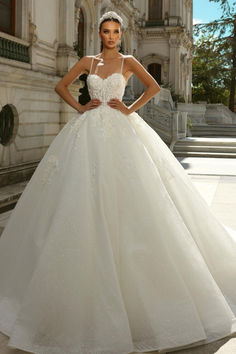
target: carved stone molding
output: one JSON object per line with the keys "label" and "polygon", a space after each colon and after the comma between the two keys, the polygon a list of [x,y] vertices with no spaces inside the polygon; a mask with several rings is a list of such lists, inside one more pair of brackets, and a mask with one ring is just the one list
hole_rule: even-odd
{"label": "carved stone molding", "polygon": [[89,29],[89,39],[90,45],[92,43],[94,31],[94,26],[91,22]]}
{"label": "carved stone molding", "polygon": [[152,53],[147,55],[143,57],[142,56],[142,61],[146,63],[147,63],[147,65],[153,62],[153,60],[157,60],[161,62],[161,63],[165,61],[168,63],[169,61],[169,57],[166,56],[158,53],[159,54],[155,53]]}
{"label": "carved stone molding", "polygon": [[75,2],[75,6],[76,8],[80,8],[81,6],[82,0],[76,0]]}
{"label": "carved stone molding", "polygon": [[169,39],[169,43],[171,47],[175,47],[176,48],[181,46],[181,40],[176,38],[175,39],[171,38]]}
{"label": "carved stone molding", "polygon": [[29,40],[31,44],[35,44],[38,40],[38,36],[36,28],[38,27],[32,22],[32,15],[30,11],[29,13]]}

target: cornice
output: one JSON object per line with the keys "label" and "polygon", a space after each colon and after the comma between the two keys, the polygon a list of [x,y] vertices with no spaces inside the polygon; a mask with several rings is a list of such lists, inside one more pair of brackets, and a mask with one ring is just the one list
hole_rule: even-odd
{"label": "cornice", "polygon": [[165,61],[169,62],[169,60],[170,60],[168,56],[163,55],[159,53],[151,53],[149,54],[148,54],[142,57],[142,61],[144,62],[148,62],[154,60],[152,59],[157,58],[163,61]]}
{"label": "cornice", "polygon": [[177,26],[179,27],[165,26],[160,26],[162,27],[148,28],[139,28],[138,33],[141,39],[158,38],[165,38],[167,39],[173,35],[180,37],[183,37],[185,42],[192,42],[192,37],[191,37],[189,32],[187,32],[183,27]]}

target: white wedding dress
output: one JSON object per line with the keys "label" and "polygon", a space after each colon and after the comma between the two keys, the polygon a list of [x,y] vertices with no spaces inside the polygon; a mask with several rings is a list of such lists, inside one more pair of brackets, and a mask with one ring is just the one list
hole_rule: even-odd
{"label": "white wedding dress", "polygon": [[[39,354],[117,354],[152,351],[173,351],[186,346],[195,346],[219,339],[236,332],[236,238],[234,232],[230,233],[216,218],[193,184],[182,166],[156,132],[135,112],[129,115],[108,106],[106,102],[115,97],[122,99],[126,83],[123,71],[124,55],[120,66],[106,77],[90,73],[87,81],[91,98],[98,98],[103,102],[99,107],[74,116],[61,130],[48,149],[31,178],[13,211],[0,239],[0,331],[9,336],[8,346]],[[97,60],[93,58],[90,69]]]}

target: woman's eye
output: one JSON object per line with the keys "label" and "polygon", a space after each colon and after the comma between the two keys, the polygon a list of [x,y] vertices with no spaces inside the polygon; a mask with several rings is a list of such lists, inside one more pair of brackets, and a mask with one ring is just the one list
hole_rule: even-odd
{"label": "woman's eye", "polygon": [[[104,33],[108,33],[109,31],[108,30],[104,30]],[[119,33],[119,30],[115,30],[116,33]]]}

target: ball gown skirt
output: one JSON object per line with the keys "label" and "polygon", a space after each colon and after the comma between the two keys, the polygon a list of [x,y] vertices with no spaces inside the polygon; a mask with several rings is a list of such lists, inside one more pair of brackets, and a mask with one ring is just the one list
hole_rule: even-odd
{"label": "ball gown skirt", "polygon": [[135,112],[128,116],[106,104],[112,96],[122,99],[125,87],[125,80],[122,74],[115,73],[104,79],[92,74],[87,78],[91,98],[101,98],[102,103],[99,107],[74,116],[62,129],[53,141],[32,176],[14,209],[0,239],[0,331],[9,336],[8,346],[18,348],[38,354],[118,354],[159,350],[160,352],[173,351],[188,346],[196,346],[225,337],[236,332],[236,234],[219,222],[197,190],[182,166],[156,132]]}

